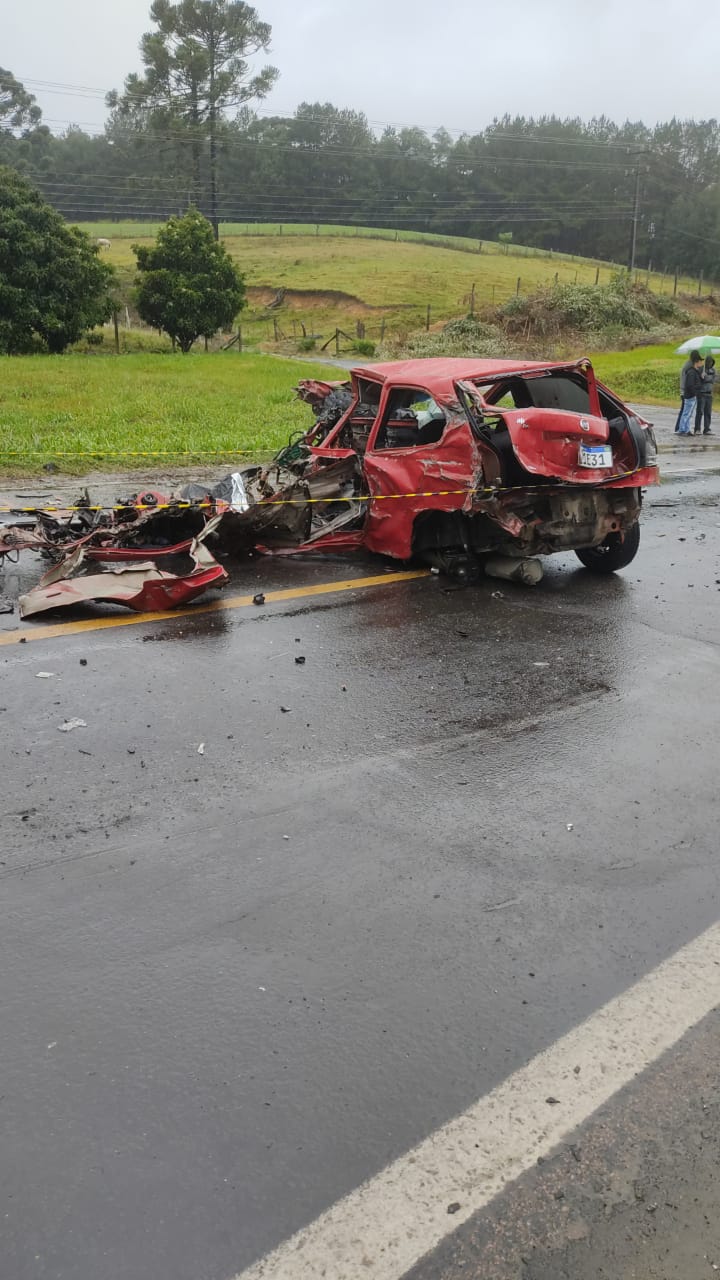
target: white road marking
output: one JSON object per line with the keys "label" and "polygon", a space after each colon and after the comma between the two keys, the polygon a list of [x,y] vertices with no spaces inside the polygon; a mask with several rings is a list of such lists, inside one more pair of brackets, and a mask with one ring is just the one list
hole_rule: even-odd
{"label": "white road marking", "polygon": [[[503,1188],[536,1162],[674,1044],[720,1002],[720,925],[714,925],[498,1086],[494,1090],[337,1203],[263,1259],[242,1272],[238,1280],[397,1280],[463,1222],[489,1203]],[[460,1202],[458,1210],[448,1216],[448,1205]]]}

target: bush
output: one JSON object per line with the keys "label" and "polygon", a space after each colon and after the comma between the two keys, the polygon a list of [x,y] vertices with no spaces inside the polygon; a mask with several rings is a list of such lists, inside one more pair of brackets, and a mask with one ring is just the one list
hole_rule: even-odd
{"label": "bush", "polygon": [[299,351],[304,352],[310,352],[316,350],[316,340],[311,337],[305,337],[299,340],[298,347]]}
{"label": "bush", "polygon": [[531,295],[514,297],[497,310],[497,318],[508,334],[522,334],[527,338],[532,334],[542,337],[558,337],[564,333],[592,334],[600,332],[634,334],[655,330],[658,320],[680,326],[689,323],[689,317],[671,298],[658,296],[641,284],[631,284],[627,275],[618,273],[607,286],[571,284],[558,284],[542,289]]}
{"label": "bush", "polygon": [[470,317],[450,321],[438,332],[431,333],[420,331],[398,340],[395,345],[387,344],[381,349],[381,354],[388,357],[426,358],[446,355],[451,356],[480,356],[490,358],[505,356],[508,352],[507,341],[501,329],[494,325],[482,322]]}
{"label": "bush", "polygon": [[354,344],[354,351],[360,355],[368,357],[374,356],[376,351],[376,347],[375,343],[369,340],[359,339]]}

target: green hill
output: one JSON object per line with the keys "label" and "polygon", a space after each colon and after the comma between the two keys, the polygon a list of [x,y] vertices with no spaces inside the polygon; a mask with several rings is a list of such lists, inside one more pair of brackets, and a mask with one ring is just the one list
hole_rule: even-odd
{"label": "green hill", "polygon": [[[222,238],[246,274],[250,305],[242,320],[250,342],[259,344],[279,338],[298,339],[305,333],[329,337],[337,327],[356,337],[359,323],[367,339],[377,342],[384,333],[388,337],[416,330],[428,323],[428,306],[432,325],[468,312],[472,306],[504,302],[519,290],[526,295],[558,278],[561,283],[607,283],[616,266],[512,245],[364,228],[227,224],[221,228]],[[83,223],[90,235],[110,239],[111,247],[103,252],[118,267],[125,297],[129,298],[135,263],[132,244],[149,242],[156,230],[150,223]],[[673,280],[653,273],[648,282],[658,292],[672,293]],[[679,290],[697,292],[697,284],[683,279]]]}

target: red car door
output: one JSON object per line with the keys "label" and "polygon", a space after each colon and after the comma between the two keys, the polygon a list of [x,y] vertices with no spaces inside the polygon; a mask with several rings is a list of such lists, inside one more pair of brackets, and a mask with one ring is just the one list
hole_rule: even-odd
{"label": "red car door", "polygon": [[418,516],[424,512],[461,510],[469,503],[479,463],[478,449],[464,415],[438,404],[426,389],[407,386],[387,388],[364,458],[363,467],[371,500],[363,540],[370,550],[402,559],[410,558],[413,547],[413,527]]}

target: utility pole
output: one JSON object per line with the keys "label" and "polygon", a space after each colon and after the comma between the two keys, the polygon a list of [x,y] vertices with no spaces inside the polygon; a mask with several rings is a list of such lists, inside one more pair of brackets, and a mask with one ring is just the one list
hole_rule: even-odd
{"label": "utility pole", "polygon": [[631,277],[635,269],[638,225],[640,210],[640,157],[649,154],[645,149],[635,154],[635,164],[634,168],[635,179],[633,209],[629,264],[629,273]]}
{"label": "utility pole", "polygon": [[213,27],[210,34],[209,53],[209,144],[210,184],[210,221],[212,225],[215,240],[219,242],[219,224],[217,202],[217,105],[215,80],[216,60],[215,32]]}
{"label": "utility pole", "polygon": [[639,216],[640,190],[640,169],[639,158],[637,158],[635,168],[635,184],[630,254],[629,271],[631,278],[635,268],[637,237],[637,232]]}

